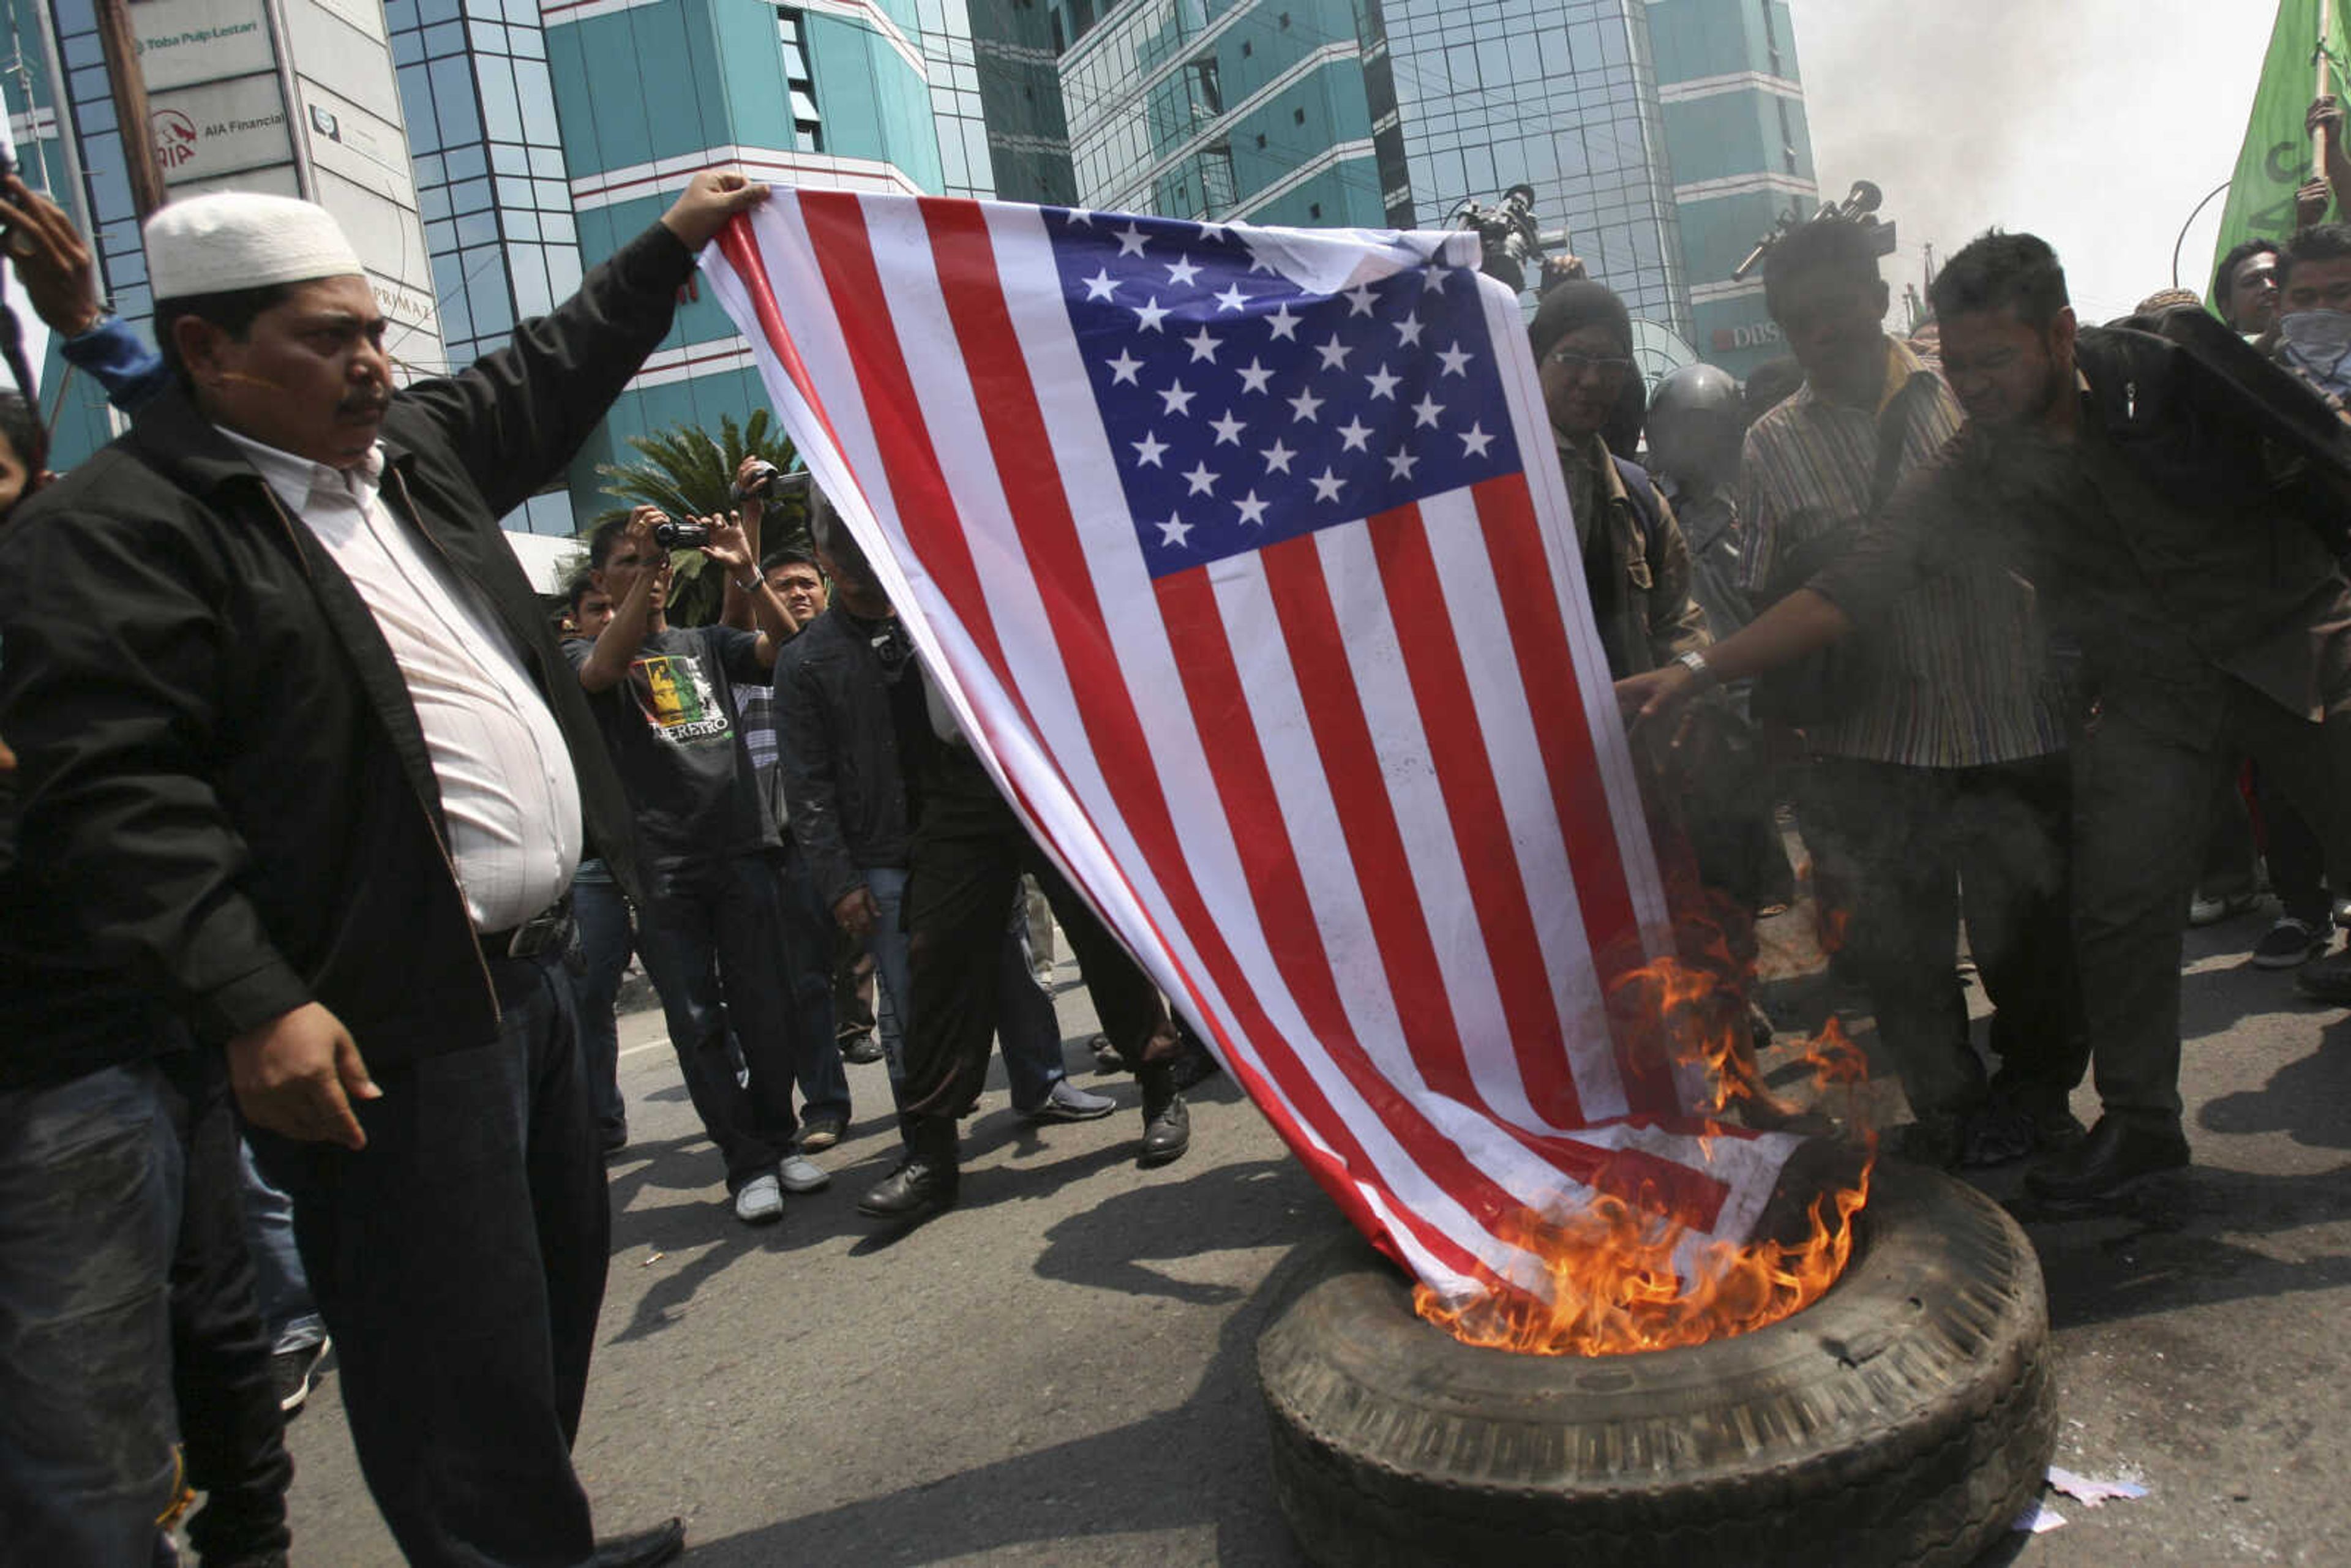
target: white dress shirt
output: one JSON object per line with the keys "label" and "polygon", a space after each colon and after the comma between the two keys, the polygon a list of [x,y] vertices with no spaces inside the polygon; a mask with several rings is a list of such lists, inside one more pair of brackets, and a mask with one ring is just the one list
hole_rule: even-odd
{"label": "white dress shirt", "polygon": [[437,781],[451,857],[475,926],[483,933],[508,930],[547,909],[568,889],[580,858],[583,834],[579,787],[562,733],[514,643],[475,589],[455,573],[439,551],[390,512],[378,497],[384,460],[381,444],[351,471],[339,471],[225,431],[293,516],[308,528],[368,605],[405,680]]}

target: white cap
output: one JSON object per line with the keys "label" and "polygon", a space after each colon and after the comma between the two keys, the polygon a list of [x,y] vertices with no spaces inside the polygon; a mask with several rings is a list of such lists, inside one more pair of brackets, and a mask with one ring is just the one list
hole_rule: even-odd
{"label": "white cap", "polygon": [[144,245],[152,298],[164,300],[362,273],[360,259],[335,219],[324,208],[308,202],[272,194],[225,192],[193,196],[163,206],[144,225]]}

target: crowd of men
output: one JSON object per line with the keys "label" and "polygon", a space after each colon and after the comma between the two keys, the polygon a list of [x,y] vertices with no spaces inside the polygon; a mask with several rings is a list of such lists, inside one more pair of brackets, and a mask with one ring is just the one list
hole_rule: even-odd
{"label": "crowd of men", "polygon": [[[903,1227],[956,1203],[959,1136],[998,1044],[1017,1113],[1043,1123],[1096,1119],[1118,1103],[1071,1082],[1039,948],[1059,928],[1140,1104],[1139,1164],[1180,1158],[1191,1137],[1182,1090],[1214,1063],[998,793],[853,537],[821,494],[747,457],[729,508],[683,520],[645,507],[597,526],[559,614],[547,613],[496,523],[560,470],[665,331],[699,249],[765,189],[712,172],[500,354],[397,392],[360,257],[322,209],[285,198],[219,193],[167,205],[146,226],[156,351],[98,304],[86,248],[56,208],[13,181],[0,207],[30,301],[131,419],[129,434],[66,476],[47,475],[34,411],[0,395],[0,1562],[110,1564],[169,1561],[176,1524],[207,1565],[285,1562],[286,1422],[331,1343],[363,1474],[402,1551],[418,1563],[657,1563],[683,1549],[679,1521],[599,1542],[571,1458],[610,1249],[604,1162],[629,1147],[614,1007],[632,954],[641,961],[737,1221],[776,1223],[852,1127],[851,1063],[882,1061],[902,1148],[859,1210]],[[2227,256],[2205,307],[2163,296],[2111,327],[2077,323],[2055,253],[2032,235],[1986,234],[1934,278],[1932,337],[1894,338],[1873,236],[1842,217],[1796,225],[1764,258],[1765,298],[1793,361],[1747,383],[1696,365],[1642,396],[1625,305],[1588,277],[1552,278],[1530,329],[1595,624],[1671,836],[1718,907],[1750,921],[1796,893],[1775,804],[1792,804],[1817,900],[1910,1103],[1898,1153],[1947,1169],[2034,1158],[2028,1184],[2051,1202],[2095,1202],[2189,1159],[2178,1092],[2182,931],[2251,910],[2262,866],[2284,911],[2254,950],[2318,1000],[2351,1006],[2351,956],[2325,956],[2351,859],[2339,789],[2351,744],[2351,227],[2316,221]],[[724,585],[714,624],[672,622],[677,551],[695,549]],[[1994,1011],[1989,1069],[1973,1045],[1958,964],[1961,932]],[[798,494],[809,548],[760,541]],[[2085,1129],[2069,1102],[2090,1069],[2104,1113]]]}

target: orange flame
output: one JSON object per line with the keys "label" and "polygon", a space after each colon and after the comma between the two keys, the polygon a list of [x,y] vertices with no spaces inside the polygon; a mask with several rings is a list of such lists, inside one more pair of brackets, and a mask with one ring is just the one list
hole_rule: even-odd
{"label": "orange flame", "polygon": [[1503,1238],[1544,1260],[1548,1290],[1541,1295],[1489,1275],[1480,1280],[1485,1293],[1451,1304],[1425,1285],[1415,1288],[1417,1312],[1471,1345],[1545,1355],[1601,1355],[1630,1354],[1695,1344],[1765,1327],[1812,1305],[1840,1276],[1852,1256],[1854,1216],[1865,1206],[1873,1161],[1864,1166],[1855,1186],[1814,1197],[1807,1211],[1811,1234],[1792,1245],[1768,1239],[1740,1246],[1717,1241],[1699,1250],[1686,1280],[1676,1265],[1688,1226],[1617,1197],[1604,1197],[1575,1211],[1546,1217],[1527,1210]]}
{"label": "orange flame", "polygon": [[[1874,1139],[1852,1185],[1815,1195],[1802,1211],[1809,1231],[1799,1239],[1766,1234],[1744,1243],[1712,1240],[1683,1256],[1692,1228],[1655,1194],[1602,1195],[1570,1211],[1523,1211],[1497,1232],[1504,1240],[1542,1260],[1543,1288],[1534,1291],[1480,1270],[1477,1296],[1451,1301],[1423,1285],[1415,1291],[1416,1311],[1469,1344],[1537,1354],[1615,1355],[1692,1344],[1760,1329],[1810,1306],[1836,1281],[1851,1258],[1854,1217],[1866,1206]],[[1703,1067],[1708,1086],[1700,1105],[1701,1148],[1709,1155],[1720,1127],[1713,1119],[1740,1104],[1777,1114],[1783,1110],[1763,1082],[1753,1043],[1743,975],[1718,929],[1699,925],[1681,930],[1683,957],[1663,956],[1626,972],[1609,988],[1610,1020],[1634,1061]],[[1817,1092],[1866,1082],[1866,1058],[1832,1019],[1803,1053]]]}

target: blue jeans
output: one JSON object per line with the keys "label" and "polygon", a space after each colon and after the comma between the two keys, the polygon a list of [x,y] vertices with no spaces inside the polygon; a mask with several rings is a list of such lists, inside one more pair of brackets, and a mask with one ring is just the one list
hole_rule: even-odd
{"label": "blue jeans", "polygon": [[617,997],[633,944],[627,900],[617,884],[608,880],[579,880],[573,883],[573,907],[584,964],[572,978],[581,1051],[590,1107],[601,1137],[607,1145],[626,1142],[626,1109],[617,1085],[618,1040],[615,1010]]}
{"label": "blue jeans", "polygon": [[284,1492],[291,1475],[239,1225],[234,1113],[217,1056],[186,1050],[41,1089],[0,1093],[0,1557],[27,1563],[145,1563],[156,1556],[160,1521],[175,1501],[182,1472],[173,1444],[184,1433],[187,1481],[209,1495],[188,1530],[201,1554],[222,1561],[285,1549]]}
{"label": "blue jeans", "polygon": [[[797,1136],[791,1093],[802,1057],[798,1021],[783,976],[784,925],[777,866],[770,855],[747,854],[648,869],[649,893],[639,911],[638,949],[663,1004],[668,1030],[690,1098],[707,1134],[722,1156],[730,1192],[775,1169]],[[737,1080],[729,1033],[747,1071],[747,1084]]]}
{"label": "blue jeans", "polygon": [[908,873],[903,868],[875,867],[862,873],[879,912],[866,940],[874,963],[876,1025],[894,1096],[904,1079],[904,1003],[911,994],[908,939],[903,922],[903,902]]}
{"label": "blue jeans", "polygon": [[0,1534],[14,1560],[28,1563],[145,1563],[177,1487],[168,1275],[183,1198],[184,1163],[163,1074],[152,1061],[95,1072],[57,1087],[0,1094]]}
{"label": "blue jeans", "polygon": [[253,1262],[258,1304],[273,1354],[316,1346],[327,1336],[301,1264],[295,1238],[291,1198],[269,1184],[257,1169],[249,1144],[239,1141],[244,1228]]}
{"label": "blue jeans", "polygon": [[610,1240],[609,1197],[580,1071],[568,977],[554,957],[489,963],[502,1017],[495,1040],[373,1069],[382,1097],[354,1106],[369,1141],[360,1152],[253,1131],[249,1136],[260,1169],[294,1199],[297,1238],[314,1293],[338,1344],[341,1396],[362,1473],[396,1542],[412,1564],[587,1563],[594,1552],[589,1504],[570,1462],[603,1292]]}

